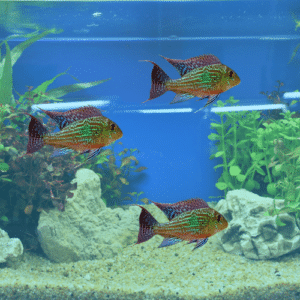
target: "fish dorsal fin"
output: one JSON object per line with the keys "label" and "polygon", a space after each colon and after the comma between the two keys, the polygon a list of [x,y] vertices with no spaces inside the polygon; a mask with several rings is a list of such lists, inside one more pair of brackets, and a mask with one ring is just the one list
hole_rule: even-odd
{"label": "fish dorsal fin", "polygon": [[182,213],[193,210],[203,208],[209,208],[208,204],[202,199],[200,198],[193,198],[187,200],[181,201],[173,204],[161,203],[157,203],[153,201],[152,201],[157,207],[163,211],[169,220],[171,220],[175,217]]}
{"label": "fish dorsal fin", "polygon": [[202,55],[195,57],[190,58],[185,60],[175,59],[165,58],[167,57],[161,56],[165,59],[175,67],[181,76],[185,75],[186,74],[192,70],[196,68],[200,68],[209,65],[217,64],[221,64],[220,60],[215,56],[211,54],[204,54],[206,55]]}
{"label": "fish dorsal fin", "polygon": [[80,107],[79,108],[66,111],[67,112],[47,111],[40,108],[39,109],[41,110],[56,122],[61,130],[62,129],[68,125],[76,121],[92,117],[99,116],[103,116],[101,112],[102,111],[97,108],[90,105],[86,106]]}

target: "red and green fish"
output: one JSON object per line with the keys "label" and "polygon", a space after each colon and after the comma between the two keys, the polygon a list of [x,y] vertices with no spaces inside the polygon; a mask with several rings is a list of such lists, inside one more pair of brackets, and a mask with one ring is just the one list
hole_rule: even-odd
{"label": "red and green fish", "polygon": [[171,90],[177,94],[170,104],[183,102],[195,97],[199,97],[199,100],[205,99],[209,99],[203,108],[207,106],[217,99],[220,94],[232,88],[240,83],[240,79],[236,73],[230,68],[222,64],[216,56],[211,54],[207,55],[203,55],[184,60],[164,58],[175,67],[182,78],[172,80],[156,63],[148,60],[144,60],[152,63],[154,66],[152,70],[151,77],[152,82],[151,86],[149,99],[143,102],[143,103],[156,98]]}
{"label": "red and green fish", "polygon": [[[76,109],[69,110],[65,112],[61,112],[42,110],[44,109],[38,108],[42,111],[55,121],[58,125],[60,130],[67,126],[68,125],[76,121],[84,119],[91,117],[102,116],[102,115],[101,111],[97,108],[89,105],[88,106],[84,106]],[[94,157],[98,155],[101,152],[102,148],[98,148],[98,149],[91,150],[87,150],[83,153],[89,153],[87,160],[89,160]],[[58,149],[53,152],[52,157],[57,156],[63,155],[72,151],[72,149],[62,148],[63,149]]]}
{"label": "red and green fish", "polygon": [[48,131],[40,121],[32,115],[28,114],[31,118],[28,129],[29,131],[29,137],[26,154],[30,154],[35,152],[42,148],[45,145],[50,145],[59,148],[70,149],[84,153],[91,151],[97,151],[101,148],[108,145],[122,137],[123,133],[117,124],[111,120],[103,116],[98,116],[90,117],[78,120],[71,123],[58,132],[54,133],[48,133]]}
{"label": "red and green fish", "polygon": [[197,243],[194,250],[204,245],[207,241],[209,237],[223,230],[228,227],[228,223],[224,216],[208,206],[208,204],[202,199],[197,198],[183,201],[173,204],[165,204],[153,203],[157,206],[165,213],[169,220],[169,222],[160,224],[145,208],[139,205],[142,209],[139,220],[140,226],[137,244],[144,242],[148,240],[157,234],[162,236],[165,238],[159,247],[165,247],[175,244],[184,240],[189,241],[189,243]]}

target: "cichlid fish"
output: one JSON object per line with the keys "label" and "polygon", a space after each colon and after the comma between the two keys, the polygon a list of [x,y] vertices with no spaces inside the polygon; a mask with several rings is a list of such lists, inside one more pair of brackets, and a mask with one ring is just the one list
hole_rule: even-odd
{"label": "cichlid fish", "polygon": [[99,116],[82,119],[74,122],[65,127],[61,131],[54,133],[48,133],[48,131],[39,120],[32,115],[28,114],[31,118],[29,125],[29,137],[26,154],[30,154],[35,152],[42,148],[45,145],[50,145],[56,148],[63,148],[70,149],[84,153],[88,151],[98,149],[108,145],[122,137],[123,133],[116,123],[109,119],[103,116]]}
{"label": "cichlid fish", "polygon": [[[79,120],[85,119],[90,117],[103,116],[101,112],[98,108],[91,106],[84,106],[79,108],[66,111],[67,112],[61,112],[42,110],[44,109],[38,108],[42,111],[55,121],[58,125],[60,130],[72,123]],[[61,149],[56,149],[52,155],[52,157],[57,156],[63,155],[72,151],[71,149],[63,148]],[[100,153],[102,148],[97,148],[99,149],[90,150],[86,150],[85,153],[89,153],[89,155],[87,159],[88,160],[96,156]]]}
{"label": "cichlid fish", "polygon": [[143,103],[156,98],[171,90],[177,94],[170,104],[183,102],[195,97],[199,97],[199,100],[206,99],[209,99],[202,109],[210,104],[218,98],[220,94],[239,84],[240,83],[240,79],[236,73],[230,68],[222,64],[216,56],[210,54],[195,57],[185,60],[164,58],[175,67],[180,74],[181,78],[173,80],[154,62],[146,60],[154,65],[151,75],[152,82],[151,86],[149,99],[143,102]]}
{"label": "cichlid fish", "polygon": [[159,247],[164,247],[172,245],[185,240],[191,243],[196,242],[197,244],[193,250],[202,246],[206,243],[209,237],[219,232],[228,227],[228,223],[224,216],[208,206],[206,202],[201,199],[191,199],[172,204],[165,204],[153,203],[157,206],[164,212],[170,221],[167,223],[160,224],[145,208],[139,205],[142,209],[139,220],[140,226],[137,244],[144,242],[148,240],[157,234],[162,236],[165,238]]}

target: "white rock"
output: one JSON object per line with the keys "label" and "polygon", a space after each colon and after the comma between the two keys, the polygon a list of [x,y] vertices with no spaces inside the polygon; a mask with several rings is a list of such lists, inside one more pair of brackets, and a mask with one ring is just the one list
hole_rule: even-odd
{"label": "white rock", "polygon": [[23,246],[21,242],[18,238],[9,238],[8,234],[3,230],[0,229],[0,263],[4,263],[5,262],[9,263],[11,260],[19,257],[22,256],[23,252]]}
{"label": "white rock", "polygon": [[[300,248],[300,231],[294,216],[286,213],[280,215],[281,220],[287,226],[277,226],[276,221],[276,216],[265,216],[264,213],[274,206],[273,198],[261,197],[244,189],[227,192],[226,200],[221,200],[214,208],[223,215],[229,223],[228,228],[218,234],[219,240],[221,245],[226,252],[242,255],[251,259],[269,259],[281,256],[294,250]],[[282,208],[284,204],[284,200],[275,200],[276,208]]]}
{"label": "white rock", "polygon": [[[77,187],[72,198],[68,199],[63,212],[57,209],[53,209],[48,212],[42,211],[40,215],[39,224],[37,229],[40,243],[45,253],[52,261],[59,262],[68,262],[82,260],[88,260],[106,258],[111,258],[118,254],[123,247],[136,243],[139,229],[139,217],[141,209],[137,206],[131,206],[127,209],[119,208],[114,209],[106,208],[105,204],[101,199],[100,177],[92,171],[87,169],[81,169],[76,172],[76,177],[73,182],[77,181]],[[149,205],[151,213],[156,209],[167,219],[161,211],[154,205]],[[157,220],[161,220],[160,216]]]}

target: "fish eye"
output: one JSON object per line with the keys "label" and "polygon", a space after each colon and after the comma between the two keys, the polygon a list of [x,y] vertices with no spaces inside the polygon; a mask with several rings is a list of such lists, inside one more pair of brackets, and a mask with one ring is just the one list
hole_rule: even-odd
{"label": "fish eye", "polygon": [[234,73],[233,71],[229,71],[228,75],[230,76],[228,77],[233,77]]}
{"label": "fish eye", "polygon": [[110,125],[111,129],[110,127],[111,131],[115,131],[114,130],[116,126],[114,123]]}
{"label": "fish eye", "polygon": [[217,221],[220,222],[221,218],[221,217],[220,213],[217,217]]}

